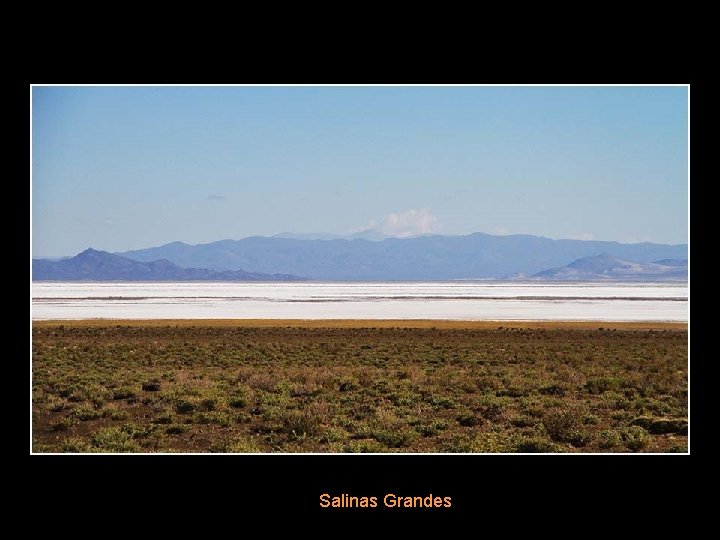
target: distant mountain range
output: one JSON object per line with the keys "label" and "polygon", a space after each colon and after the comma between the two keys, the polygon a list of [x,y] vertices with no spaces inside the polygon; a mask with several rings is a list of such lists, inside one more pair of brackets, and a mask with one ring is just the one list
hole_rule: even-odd
{"label": "distant mountain range", "polygon": [[495,236],[477,233],[465,236],[427,236],[403,239],[391,238],[380,241],[337,239],[320,240],[274,237],[254,237],[195,245],[176,242],[157,247],[117,254],[89,249],[75,256],[58,260],[36,259],[32,262],[33,280],[222,281],[284,281],[310,279],[319,280],[441,280],[464,279],[513,279],[583,281],[677,281],[688,280],[687,245],[640,244],[571,240],[554,240],[529,235]]}
{"label": "distant mountain range", "polygon": [[600,241],[558,240],[529,235],[496,236],[479,233],[462,236],[431,235],[411,238],[388,238],[378,241],[339,238],[323,239],[296,238],[287,233],[274,237],[250,237],[239,240],[226,240],[196,245],[175,242],[157,247],[119,253],[122,257],[148,263],[164,259],[184,268],[204,268],[217,271],[241,271],[265,274],[286,273],[318,280],[437,280],[460,279],[501,279],[519,275],[530,276],[551,269],[558,269],[578,259],[604,254],[623,261],[661,264],[663,259],[687,260],[687,244],[671,245],[647,243],[627,244]]}
{"label": "distant mountain range", "polygon": [[302,279],[295,276],[284,274],[265,274],[248,272],[240,270],[228,271],[219,271],[196,268],[183,268],[166,260],[159,260],[148,262],[139,262],[118,255],[92,249],[88,249],[74,257],[58,260],[46,260],[40,259],[32,261],[32,276],[34,281],[54,280],[61,281],[193,281],[285,281]]}
{"label": "distant mountain range", "polygon": [[688,265],[687,260],[666,259],[649,263],[640,263],[619,259],[607,254],[580,258],[565,266],[547,270],[534,274],[532,278],[543,280],[584,281],[686,281],[688,277]]}

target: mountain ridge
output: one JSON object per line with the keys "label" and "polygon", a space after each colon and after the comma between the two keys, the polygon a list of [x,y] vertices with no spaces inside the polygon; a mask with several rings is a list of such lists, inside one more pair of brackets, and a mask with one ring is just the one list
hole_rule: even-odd
{"label": "mountain ridge", "polygon": [[60,260],[34,259],[32,263],[32,281],[78,281],[82,280],[95,281],[295,281],[303,279],[289,274],[264,274],[248,272],[240,270],[222,272],[200,268],[183,268],[166,259],[161,259],[148,262],[140,262],[107,252],[89,248],[75,256]]}
{"label": "mountain ridge", "polygon": [[529,275],[566,265],[580,258],[605,253],[621,259],[645,263],[666,259],[687,259],[687,244],[672,245],[647,243],[631,244],[604,241],[558,240],[532,235],[513,235],[499,236],[480,233],[459,236],[427,235],[410,238],[388,238],[378,241],[362,239],[305,239],[253,236],[237,240],[222,240],[203,244],[191,245],[177,242],[160,246],[124,252],[118,255],[143,262],[166,259],[182,267],[198,267],[220,271],[242,269],[249,272],[268,273],[282,272],[320,280],[397,280],[500,279],[519,274]]}
{"label": "mountain ridge", "polygon": [[615,258],[606,253],[580,258],[562,267],[552,268],[535,274],[530,278],[545,280],[577,281],[686,281],[688,276],[687,260],[665,259],[648,263],[642,263]]}

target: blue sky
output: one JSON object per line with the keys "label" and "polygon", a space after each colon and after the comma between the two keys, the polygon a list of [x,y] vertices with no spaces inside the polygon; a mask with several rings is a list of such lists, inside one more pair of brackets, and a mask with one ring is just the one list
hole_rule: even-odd
{"label": "blue sky", "polygon": [[550,237],[678,243],[687,242],[687,87],[37,87],[32,88],[32,233],[34,257],[72,255],[88,247],[112,251],[140,248],[181,240],[192,244],[284,232],[322,232],[344,234],[371,228],[397,236],[425,233],[466,234],[479,231],[494,234],[528,233]]}

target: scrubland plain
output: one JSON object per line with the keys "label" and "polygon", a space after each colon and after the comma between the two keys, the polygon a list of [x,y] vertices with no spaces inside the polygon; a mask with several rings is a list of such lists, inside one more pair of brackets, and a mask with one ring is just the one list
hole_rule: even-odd
{"label": "scrubland plain", "polygon": [[192,320],[96,321],[34,321],[32,332],[32,420],[33,452],[511,452],[686,452],[688,424],[688,353],[686,324],[409,321]]}

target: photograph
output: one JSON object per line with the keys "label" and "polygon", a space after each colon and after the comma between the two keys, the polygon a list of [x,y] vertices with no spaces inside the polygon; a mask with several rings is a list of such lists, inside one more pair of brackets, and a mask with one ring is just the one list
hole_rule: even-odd
{"label": "photograph", "polygon": [[[28,84],[30,135],[30,454],[346,455],[461,454],[689,454],[689,280],[690,84],[79,84]],[[323,493],[319,505],[346,506],[345,494]],[[404,505],[402,496],[390,494],[393,507]]]}

